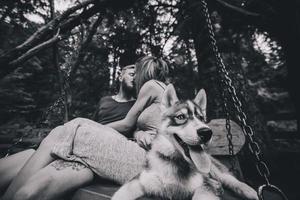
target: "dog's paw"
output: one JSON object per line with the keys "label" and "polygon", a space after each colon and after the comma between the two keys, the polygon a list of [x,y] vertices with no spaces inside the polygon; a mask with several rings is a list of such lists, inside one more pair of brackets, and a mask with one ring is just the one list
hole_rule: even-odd
{"label": "dog's paw", "polygon": [[259,200],[258,196],[256,191],[246,184],[244,183],[240,183],[242,184],[238,187],[240,188],[238,189],[240,194],[246,198],[250,200]]}
{"label": "dog's paw", "polygon": [[223,195],[224,191],[221,183],[220,182],[210,178],[206,179],[205,180],[205,184],[212,192],[218,196],[219,196]]}

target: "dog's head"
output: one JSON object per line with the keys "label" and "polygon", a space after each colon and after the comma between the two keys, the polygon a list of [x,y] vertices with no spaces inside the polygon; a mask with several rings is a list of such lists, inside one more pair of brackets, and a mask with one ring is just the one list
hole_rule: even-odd
{"label": "dog's head", "polygon": [[172,143],[176,150],[180,152],[184,159],[188,162],[195,165],[198,170],[203,173],[208,173],[210,170],[211,160],[209,156],[207,155],[203,149],[206,144],[210,141],[212,136],[212,132],[210,128],[205,124],[206,118],[206,94],[204,90],[200,90],[193,101],[189,100],[185,101],[179,101],[176,94],[175,90],[172,84],[167,86],[167,87],[162,98],[161,106],[162,112],[162,124],[160,129],[160,133],[165,135],[166,138]]}

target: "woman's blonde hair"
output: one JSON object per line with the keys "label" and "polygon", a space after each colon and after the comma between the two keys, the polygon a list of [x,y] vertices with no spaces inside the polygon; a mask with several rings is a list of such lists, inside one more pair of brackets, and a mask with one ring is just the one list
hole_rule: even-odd
{"label": "woman's blonde hair", "polygon": [[152,56],[145,56],[139,59],[138,59],[135,65],[136,69],[136,72],[135,81],[137,93],[139,92],[144,83],[152,79],[153,79],[164,82],[165,81],[167,76],[168,76],[169,70],[167,63],[163,59]]}

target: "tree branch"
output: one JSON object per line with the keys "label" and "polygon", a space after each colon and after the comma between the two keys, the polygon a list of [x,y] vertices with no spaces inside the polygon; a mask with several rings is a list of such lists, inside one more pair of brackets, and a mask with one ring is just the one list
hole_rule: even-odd
{"label": "tree branch", "polygon": [[21,56],[15,60],[14,60],[8,64],[11,65],[17,65],[27,60],[33,56],[35,55],[35,53],[40,51],[41,50],[46,48],[47,47],[51,46],[51,44],[55,43],[61,40],[67,36],[61,37],[59,34],[59,29],[57,33],[55,36],[48,40],[38,45],[31,49]]}
{"label": "tree branch", "polygon": [[222,0],[214,0],[221,4],[223,5],[223,6],[238,12],[244,15],[255,17],[259,17],[260,15],[260,14],[253,12],[248,11],[244,9],[233,5],[226,2]]}
{"label": "tree branch", "polygon": [[73,28],[80,24],[81,22],[82,21],[88,19],[97,13],[102,9],[95,5],[95,6],[92,7],[77,15],[67,20],[60,25],[61,31],[61,33],[64,33],[69,31]]}
{"label": "tree branch", "polygon": [[17,48],[17,49],[30,43],[35,40],[36,40],[36,38],[41,36],[46,33],[44,32],[53,31],[58,24],[62,21],[64,20],[70,15],[80,9],[87,6],[95,1],[96,0],[88,0],[80,4],[74,6],[67,10],[63,13],[52,20],[46,25],[37,30],[36,32],[23,43],[15,48]]}
{"label": "tree branch", "polygon": [[9,63],[14,59],[30,49],[34,46],[41,42],[42,40],[47,38],[49,35],[53,34],[53,32],[57,27],[58,24],[64,20],[71,14],[80,9],[91,4],[92,3],[96,1],[97,0],[88,0],[84,2],[69,9],[59,16],[58,16],[40,28],[31,36],[24,42],[13,49],[6,52],[0,55],[0,65],[4,65]]}

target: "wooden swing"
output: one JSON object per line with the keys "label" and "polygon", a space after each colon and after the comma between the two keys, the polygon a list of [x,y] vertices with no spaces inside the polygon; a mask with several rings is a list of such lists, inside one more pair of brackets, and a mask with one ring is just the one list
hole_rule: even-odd
{"label": "wooden swing", "polygon": [[[225,126],[226,120],[224,119],[212,119],[208,124],[213,131],[213,136],[211,144],[206,151],[215,156],[224,164],[230,169],[234,164],[235,172],[236,177],[242,177],[242,172],[240,168],[239,164],[236,158],[236,155],[241,149],[244,145],[245,141],[245,136],[243,135],[241,127],[234,122],[230,121],[231,126],[232,138],[232,143],[234,143],[234,155],[229,155],[229,148],[228,141],[226,137],[226,130]],[[113,194],[118,190],[120,186],[108,180],[99,179],[94,181],[91,185],[78,189],[73,195],[70,199],[73,200],[106,200],[110,199]],[[231,200],[238,200],[239,198],[235,196],[230,191],[226,191],[222,199]],[[142,197],[141,200],[150,200],[150,198]]]}

